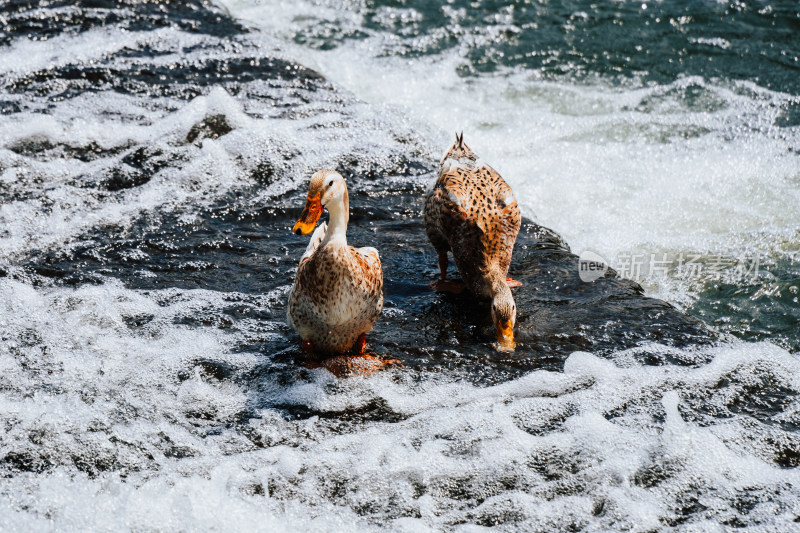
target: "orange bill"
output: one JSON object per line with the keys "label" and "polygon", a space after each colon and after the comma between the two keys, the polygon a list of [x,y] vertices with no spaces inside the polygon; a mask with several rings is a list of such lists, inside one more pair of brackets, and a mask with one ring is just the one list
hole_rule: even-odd
{"label": "orange bill", "polygon": [[307,235],[313,231],[321,215],[323,210],[319,193],[313,198],[308,198],[304,209],[299,219],[293,228],[293,232],[299,235]]}
{"label": "orange bill", "polygon": [[497,325],[497,344],[499,349],[505,351],[514,351],[516,345],[514,338],[513,326],[511,321],[504,321],[500,320]]}

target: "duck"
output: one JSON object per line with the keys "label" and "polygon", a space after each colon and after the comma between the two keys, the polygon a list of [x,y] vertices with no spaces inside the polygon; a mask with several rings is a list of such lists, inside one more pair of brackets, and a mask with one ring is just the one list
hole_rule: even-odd
{"label": "duck", "polygon": [[[480,299],[491,301],[491,314],[496,341],[495,346],[499,351],[511,351],[515,350],[514,330],[517,310],[511,288],[522,286],[519,282],[507,276],[514,245],[521,226],[521,212],[512,190],[497,171],[480,159],[464,142],[462,132],[444,155],[438,169],[438,175],[427,191],[424,207],[424,224],[427,235],[438,255],[440,278],[430,284],[433,291],[457,293],[467,289]],[[463,281],[459,282],[447,278],[448,252],[452,253],[454,261]]]}
{"label": "duck", "polygon": [[[349,218],[349,202],[347,185],[342,175],[333,170],[320,170],[312,176],[304,208],[292,231],[298,235],[307,235],[313,231],[310,241],[298,265],[296,276],[289,296],[287,316],[288,322],[301,336],[303,350],[316,356],[349,353],[366,354],[366,334],[372,330],[383,308],[383,271],[378,251],[373,247],[356,248],[348,244],[346,235]],[[329,212],[329,221],[314,229],[324,209]]]}

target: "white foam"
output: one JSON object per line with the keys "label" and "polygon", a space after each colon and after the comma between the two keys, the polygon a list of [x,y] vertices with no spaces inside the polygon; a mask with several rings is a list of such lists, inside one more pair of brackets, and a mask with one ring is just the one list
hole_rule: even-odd
{"label": "white foam", "polygon": [[[254,385],[208,379],[193,364],[198,359],[218,362],[243,375],[260,362],[262,355],[230,352],[265,325],[244,320],[227,329],[181,325],[181,318],[221,313],[226,305],[265,307],[270,298],[199,290],[132,291],[115,282],[75,289],[41,289],[3,278],[0,282],[3,341],[0,346],[0,422],[7,430],[0,447],[0,456],[18,452],[53,465],[43,474],[17,474],[0,484],[3,525],[30,528],[49,520],[59,528],[92,529],[189,527],[206,530],[225,527],[331,531],[344,527],[367,531],[391,518],[401,528],[438,530],[456,522],[475,524],[505,523],[508,528],[562,528],[577,522],[591,530],[658,527],[678,517],[685,498],[698,497],[707,510],[691,516],[691,526],[700,527],[739,515],[734,503],[745,493],[762,501],[747,514],[747,523],[791,524],[800,501],[800,473],[774,465],[774,447],[764,435],[786,439],[786,434],[750,417],[707,419],[701,424],[686,418],[687,413],[702,417],[690,395],[709,390],[724,406],[726,389],[717,387],[722,379],[757,382],[768,375],[785,387],[800,389],[800,360],[769,343],[737,343],[695,351],[711,359],[706,365],[643,367],[621,352],[616,363],[581,351],[570,356],[563,372],[538,371],[496,386],[479,387],[436,374],[418,375],[406,370],[340,380],[321,369],[287,386],[262,387],[258,403],[334,412],[360,408],[379,399],[404,420],[336,425],[323,418],[287,419],[272,407],[259,408],[247,423],[235,421],[250,408]],[[75,460],[116,465],[91,477],[76,470]],[[153,316],[143,327],[129,326],[124,317]],[[776,416],[798,424],[796,406]],[[643,351],[678,350],[655,345],[631,350],[631,357]],[[90,514],[79,502],[94,501]],[[255,447],[252,434],[269,447]]]}
{"label": "white foam", "polygon": [[[212,204],[231,190],[253,185],[251,174],[261,161],[269,160],[280,177],[246,200],[257,206],[305,183],[314,171],[336,164],[341,157],[356,155],[376,161],[398,147],[392,133],[403,132],[402,125],[390,127],[370,110],[347,95],[336,96],[346,107],[329,101],[327,92],[306,103],[295,101],[297,116],[283,116],[281,107],[229,95],[221,86],[188,102],[168,97],[142,97],[109,91],[75,96],[50,107],[47,101],[25,100],[23,111],[10,115],[0,126],[0,177],[10,200],[0,205],[0,263],[9,263],[33,251],[70,246],[84,234],[104,225],[126,226],[143,213],[174,212],[184,220],[191,220],[198,211]],[[194,46],[201,50],[180,55],[166,53],[152,61],[166,65],[179,61],[229,59],[242,51],[209,52],[198,45],[207,38],[175,31],[127,33],[120,43],[118,33],[108,39],[117,47],[146,43],[160,48],[170,41],[178,50]],[[120,191],[107,191],[102,185],[125,156],[142,146],[171,158],[170,164],[150,176],[148,182]],[[47,43],[47,50],[57,45],[63,54],[14,66],[14,75],[23,76],[36,70],[84,60],[84,55],[107,32],[98,30]],[[68,157],[15,153],[26,143],[49,144],[82,152],[94,144],[105,150],[118,150],[118,154],[86,162]],[[190,129],[212,115],[222,115],[233,130],[217,139],[206,138],[189,144],[186,139]],[[249,45],[253,54],[270,53],[275,41],[256,37]],[[23,40],[0,52],[0,64],[29,46],[38,46]],[[278,100],[294,97],[265,83],[258,90],[274,93]],[[104,59],[124,70],[129,59]],[[351,127],[332,130],[325,126],[344,122]],[[97,58],[109,53],[108,46],[97,49]],[[36,57],[45,57],[35,49],[28,52]]]}
{"label": "white foam", "polygon": [[[80,39],[76,39],[74,35],[58,35],[48,39],[36,40],[25,38],[17,38],[6,48],[2,50],[3,60],[0,64],[0,73],[7,77],[13,77],[41,70],[72,64],[91,64],[107,55],[112,54],[126,47],[135,47],[145,40],[157,40],[170,34],[171,30],[164,29],[146,33],[128,32],[120,32],[112,29],[98,28],[83,32]],[[53,16],[52,10],[42,14],[47,17]]]}

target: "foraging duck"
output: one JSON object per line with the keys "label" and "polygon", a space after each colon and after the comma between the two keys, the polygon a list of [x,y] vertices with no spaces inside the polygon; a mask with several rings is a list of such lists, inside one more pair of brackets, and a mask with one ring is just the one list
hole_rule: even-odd
{"label": "foraging duck", "polygon": [[516,321],[516,307],[510,288],[522,284],[507,277],[514,244],[521,225],[521,213],[511,188],[495,170],[481,161],[464,142],[462,133],[444,156],[439,167],[438,178],[426,198],[424,213],[426,233],[437,252],[441,278],[430,285],[436,291],[460,292],[464,285],[447,279],[448,251],[452,252],[457,267],[468,289],[480,298],[491,299],[491,310],[498,348],[504,350],[513,350],[515,346],[513,329]]}
{"label": "foraging duck", "polygon": [[307,248],[300,261],[289,299],[287,318],[289,323],[301,336],[306,352],[318,354],[342,354],[355,346],[357,352],[364,353],[367,332],[371,331],[381,312],[383,304],[383,278],[381,264],[377,250],[371,247],[357,248],[348,245],[346,235],[349,213],[349,202],[346,182],[340,174],[332,170],[322,170],[314,173],[310,184],[305,207],[292,231],[299,235],[311,234],[325,207],[329,213],[329,222],[321,224],[314,232]]}

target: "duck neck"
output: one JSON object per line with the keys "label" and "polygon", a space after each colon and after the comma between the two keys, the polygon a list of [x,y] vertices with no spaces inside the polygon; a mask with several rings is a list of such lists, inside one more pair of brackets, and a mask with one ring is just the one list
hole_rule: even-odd
{"label": "duck neck", "polygon": [[349,201],[346,188],[341,198],[330,202],[326,207],[329,213],[329,219],[328,226],[323,243],[333,243],[347,245],[346,232],[349,219]]}
{"label": "duck neck", "polygon": [[492,271],[489,275],[489,279],[491,295],[493,299],[499,295],[507,292],[510,293],[506,280],[506,276],[499,273],[499,271]]}

